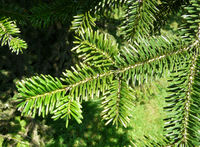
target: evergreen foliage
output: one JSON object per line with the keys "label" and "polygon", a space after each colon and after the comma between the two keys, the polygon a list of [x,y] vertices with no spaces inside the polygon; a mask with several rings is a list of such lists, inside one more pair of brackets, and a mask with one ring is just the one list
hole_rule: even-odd
{"label": "evergreen foliage", "polygon": [[25,48],[26,50],[27,46],[26,42],[18,37],[15,36],[18,35],[20,33],[19,28],[18,29],[15,22],[3,17],[4,18],[0,18],[0,36],[1,46],[6,45],[8,45],[11,51],[16,53],[17,54],[22,53]]}
{"label": "evergreen foliage", "polygon": [[[134,89],[138,86],[155,79],[162,77],[166,72],[170,72],[171,76],[169,80],[168,95],[165,99],[167,104],[165,108],[167,115],[165,129],[165,136],[158,139],[151,137],[147,137],[140,141],[149,146],[162,146],[166,145],[179,146],[200,146],[200,113],[199,109],[200,103],[200,93],[199,89],[200,83],[199,75],[200,61],[199,53],[200,45],[200,0],[192,0],[188,1],[178,0],[169,1],[165,0],[108,0],[91,1],[57,0],[49,4],[42,3],[30,9],[30,16],[26,16],[32,25],[40,27],[46,27],[56,21],[62,20],[63,23],[71,22],[71,31],[73,31],[75,38],[73,50],[78,54],[80,63],[65,71],[60,79],[42,75],[28,78],[17,83],[18,93],[17,99],[19,102],[18,108],[22,111],[22,115],[27,115],[35,117],[36,114],[46,116],[49,112],[54,119],[62,118],[66,120],[66,127],[69,123],[69,119],[73,118],[80,124],[82,118],[81,102],[101,98],[103,107],[102,116],[103,120],[106,120],[106,125],[111,123],[117,126],[121,124],[127,128],[134,106],[135,98],[134,93]],[[123,38],[124,42],[120,46],[111,34],[105,32],[98,27],[98,21],[107,16],[107,12],[113,12],[113,7],[124,10],[125,15],[120,19],[123,20],[121,25],[120,34]],[[22,48],[26,48],[25,42],[18,39],[10,40],[10,36],[19,32],[13,22],[4,17],[0,21],[1,26],[0,35],[3,45],[7,42],[12,50],[18,53]],[[180,11],[183,17],[181,26],[178,33],[171,35],[163,33],[161,29],[171,14],[175,14]],[[8,16],[8,13],[2,16]],[[8,17],[14,18],[12,15]]]}

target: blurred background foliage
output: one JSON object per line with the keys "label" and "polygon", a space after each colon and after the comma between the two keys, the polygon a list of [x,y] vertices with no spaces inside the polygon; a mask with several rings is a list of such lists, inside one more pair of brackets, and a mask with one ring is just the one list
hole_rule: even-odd
{"label": "blurred background foliage", "polygon": [[[100,114],[101,108],[98,108],[99,101],[87,102],[83,103],[83,114],[84,118],[83,123],[79,125],[73,122],[70,122],[69,128],[65,128],[65,122],[61,120],[54,121],[49,118],[43,119],[39,117],[35,119],[21,117],[19,112],[16,109],[16,105],[12,100],[16,93],[15,82],[23,78],[23,74],[27,77],[39,74],[50,74],[53,76],[59,76],[64,69],[68,69],[77,62],[77,58],[70,50],[73,45],[73,33],[69,31],[70,25],[69,23],[64,24],[58,21],[49,25],[48,27],[40,29],[29,24],[25,24],[17,20],[18,26],[21,30],[21,35],[28,44],[28,49],[23,54],[17,55],[9,51],[8,46],[0,47],[0,146],[50,146],[106,146],[125,146],[138,144],[140,139],[145,136],[162,136],[163,132],[163,119],[165,114],[162,108],[165,105],[164,98],[166,96],[167,76],[161,80],[150,83],[136,89],[135,94],[137,98],[136,106],[133,112],[132,125],[125,129],[121,128],[116,129],[114,126],[105,126],[101,119]],[[101,21],[97,19],[97,25],[103,31],[108,32],[116,38],[118,43],[120,44],[124,41],[119,32],[120,17],[122,14],[121,10],[114,9],[114,14],[107,13]],[[22,13],[19,9],[20,14],[26,13],[26,9],[28,9],[39,1],[38,0],[34,0],[27,3],[25,0],[0,0],[0,8],[4,5],[13,4],[9,6],[17,10],[21,7],[25,8]],[[168,33],[172,33],[176,31],[179,24],[179,16],[177,17],[172,16],[169,22],[165,27],[164,31]],[[49,3],[52,0],[43,0],[43,2]]]}

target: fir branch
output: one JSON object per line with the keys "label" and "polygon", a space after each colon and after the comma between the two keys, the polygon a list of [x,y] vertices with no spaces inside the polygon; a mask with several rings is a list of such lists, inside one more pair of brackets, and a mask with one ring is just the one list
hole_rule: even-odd
{"label": "fir branch", "polygon": [[[94,97],[94,95],[99,96],[99,91],[103,92],[107,89],[108,85],[116,75],[120,75],[123,74],[123,78],[127,78],[133,82],[138,79],[139,81],[138,77],[134,77],[139,73],[136,72],[145,73],[142,71],[146,70],[151,69],[152,67],[156,68],[157,66],[155,65],[160,65],[161,61],[163,61],[163,64],[167,62],[166,60],[169,59],[169,62],[173,63],[176,58],[182,54],[187,53],[191,47],[195,46],[198,42],[197,41],[194,43],[189,47],[175,50],[160,54],[151,58],[141,61],[135,62],[135,60],[131,60],[132,64],[128,63],[116,56],[116,60],[120,61],[120,62],[117,69],[111,69],[113,70],[99,68],[95,69],[91,67],[84,65],[83,64],[80,68],[77,64],[76,68],[77,69],[73,68],[73,72],[69,70],[67,70],[64,74],[64,78],[62,80],[67,83],[68,87],[72,91],[70,95],[72,95],[79,99],[81,97],[85,97],[82,99],[88,100],[88,97]],[[131,57],[134,55],[130,54],[129,56]],[[129,77],[125,77],[128,73]],[[152,70],[150,70],[149,73],[152,73]],[[99,84],[103,82],[103,85]],[[154,69],[158,71],[160,70],[156,69]],[[140,72],[140,69],[143,70]],[[166,66],[168,65],[164,65],[162,66]],[[98,90],[101,89],[100,91]]]}
{"label": "fir branch", "polygon": [[14,37],[18,35],[19,35],[20,31],[18,27],[17,29],[16,23],[7,18],[1,18],[0,21],[0,36],[1,46],[8,45],[10,50],[13,52],[17,53],[15,54],[23,53],[23,50],[27,48],[27,45],[25,41],[17,37]]}
{"label": "fir branch", "polygon": [[42,76],[37,76],[30,78],[28,78],[17,83],[17,88],[19,93],[19,97],[17,99],[18,102],[20,102],[17,106],[19,110],[23,110],[22,114],[26,115],[30,115],[34,117],[35,117],[37,109],[39,109],[39,116],[42,114],[43,117],[49,113],[50,112],[51,113],[59,102],[60,97],[61,98],[65,96],[66,91],[64,87],[58,78],[54,78],[48,75],[47,76],[41,75]]}
{"label": "fir branch", "polygon": [[[172,5],[181,2],[179,8],[189,1],[178,0],[160,1],[160,3],[156,0],[141,0],[137,1],[129,0],[110,0],[86,1],[92,4],[88,6],[84,1],[73,1],[57,0],[49,4],[42,4],[32,8],[31,11],[32,23],[41,27],[47,26],[58,20],[71,21],[74,15],[76,15],[72,24],[72,30],[77,29],[76,34],[77,35],[75,43],[77,45],[72,49],[77,52],[80,58],[83,60],[84,64],[76,65],[70,70],[66,70],[63,74],[64,75],[61,79],[63,84],[59,79],[41,75],[32,77],[18,83],[17,86],[19,93],[18,101],[20,102],[18,106],[21,111],[22,109],[22,114],[35,116],[37,110],[43,116],[49,113],[54,114],[53,118],[66,118],[66,126],[68,126],[68,120],[74,117],[79,124],[82,118],[81,103],[84,99],[85,101],[103,96],[103,110],[102,114],[107,124],[111,122],[116,125],[121,124],[126,127],[128,125],[134,98],[132,87],[142,84],[150,79],[154,79],[161,76],[164,72],[173,71],[171,85],[169,88],[170,95],[166,99],[168,115],[166,127],[167,138],[171,145],[199,146],[199,118],[200,114],[199,109],[199,97],[200,93],[199,88],[200,83],[199,76],[200,65],[199,48],[200,41],[199,8],[200,1],[191,0],[185,8],[186,11],[184,16],[185,20],[182,29],[181,39],[173,36],[153,36],[155,30],[159,30],[168,17],[176,8]],[[127,39],[128,45],[119,49],[118,45],[110,35],[91,30],[95,20],[91,16],[98,11],[101,16],[113,6],[121,7],[125,3],[124,9],[128,7],[123,24],[122,33],[123,37]],[[158,140],[154,139],[144,143],[150,146],[167,144],[162,138]],[[81,10],[80,16],[76,10]],[[156,16],[160,12],[160,18]],[[160,11],[166,8],[162,13]],[[159,24],[161,18],[161,23]]]}
{"label": "fir branch", "polygon": [[196,0],[198,1],[191,0],[193,1],[190,1],[190,5],[184,7],[184,12],[186,13],[182,16],[185,21],[182,24],[179,30],[180,30],[180,34],[185,41],[190,42],[195,40],[199,38],[199,28],[200,24],[199,26],[200,19],[199,12],[200,14],[199,4],[200,6],[200,1]]}
{"label": "fir branch", "polygon": [[87,12],[78,14],[79,15],[73,16],[74,20],[72,21],[72,25],[70,29],[70,30],[74,30],[78,35],[82,30],[90,29],[91,31],[93,26],[94,27],[96,26],[95,21],[96,19],[91,16],[90,11]]}
{"label": "fir branch", "polygon": [[[199,146],[199,139],[200,135],[199,130],[200,123],[199,122],[199,114],[198,108],[200,105],[198,98],[200,96],[192,93],[199,93],[199,91],[196,87],[196,83],[199,83],[199,77],[198,79],[199,71],[198,73],[199,67],[199,59],[198,54],[195,54],[191,59],[191,63],[188,63],[188,61],[184,62],[183,61],[183,65],[179,67],[178,73],[174,73],[172,76],[172,83],[169,87],[169,92],[171,93],[169,97],[166,97],[166,101],[168,105],[165,109],[168,113],[168,117],[166,120],[166,130],[167,136],[170,140],[173,145],[195,146]],[[188,58],[184,59],[187,60]],[[195,84],[195,89],[194,87]]]}
{"label": "fir branch", "polygon": [[[119,64],[118,68],[113,70],[102,68],[93,68],[82,64],[81,66],[76,65],[76,69],[72,67],[72,71],[68,70],[64,73],[64,77],[61,79],[67,84],[63,85],[57,78],[56,80],[50,76],[45,76],[33,77],[24,81],[20,82],[18,85],[18,90],[21,96],[17,99],[22,102],[18,105],[19,109],[23,109],[23,113],[26,115],[30,114],[35,116],[37,108],[39,110],[39,116],[42,112],[43,116],[49,112],[53,112],[54,109],[60,105],[60,99],[64,98],[66,93],[72,99],[77,100],[75,101],[80,102],[83,100],[87,100],[95,96],[99,97],[100,95],[105,93],[109,88],[109,86],[116,77],[116,76],[120,76],[121,78],[125,80],[128,73],[129,75],[128,79],[132,81],[139,80],[136,76],[138,72],[143,73],[139,70],[146,70],[150,68],[149,66],[154,66],[159,65],[162,60],[164,61],[168,58],[172,60],[173,56],[187,52],[190,48],[185,48],[172,51],[169,48],[169,52],[159,53],[154,55],[147,59],[143,58],[127,62],[129,64]],[[195,46],[198,42],[196,42],[190,46]],[[133,54],[127,54],[131,58]],[[120,56],[115,59],[121,60]],[[128,122],[122,122],[127,125]],[[162,46],[164,44],[159,44]],[[125,63],[124,61],[120,63]],[[132,79],[132,75],[134,76]]]}
{"label": "fir branch", "polygon": [[156,0],[152,0],[136,1],[129,0],[126,4],[127,4],[126,13],[124,17],[124,20],[122,24],[122,28],[121,30],[123,34],[124,35],[125,35],[127,40],[134,40],[138,38],[143,38],[143,37],[151,35],[154,29],[154,25],[153,24],[155,20],[156,22],[156,14],[159,10],[158,11],[157,5],[158,5]]}
{"label": "fir branch", "polygon": [[127,127],[128,124],[132,115],[131,112],[133,106],[133,102],[134,98],[133,91],[126,83],[127,82],[122,81],[119,79],[112,82],[110,87],[104,95],[102,99],[102,107],[105,109],[102,111],[102,115],[103,119],[107,121],[106,124],[106,125],[110,123],[111,122],[117,126],[120,124],[121,124],[125,127]]}
{"label": "fir branch", "polygon": [[72,99],[65,97],[64,97],[56,110],[54,110],[54,116],[52,117],[55,121],[56,120],[60,118],[65,118],[66,120],[66,127],[67,129],[69,122],[69,118],[70,120],[72,116],[79,124],[83,121],[80,120],[83,118],[82,113],[82,109],[81,111],[82,106],[76,101]]}
{"label": "fir branch", "polygon": [[185,113],[183,123],[183,129],[184,127],[183,136],[183,141],[181,142],[185,142],[183,143],[187,144],[188,134],[189,136],[189,131],[187,127],[188,127],[189,119],[189,113],[191,102],[192,87],[195,74],[195,68],[198,56],[199,55],[194,55],[196,56],[193,56],[191,65],[190,70],[188,82],[187,87],[186,96],[185,109]]}
{"label": "fir branch", "polygon": [[98,67],[103,66],[108,66],[115,65],[114,55],[115,57],[118,53],[118,44],[107,35],[109,34],[103,33],[105,34],[98,32],[100,31],[95,31],[88,29],[84,30],[81,31],[79,37],[76,37],[76,41],[73,42],[78,46],[76,46],[71,50],[74,51],[74,49],[79,56],[79,57],[83,59],[83,63],[86,63],[92,66]]}

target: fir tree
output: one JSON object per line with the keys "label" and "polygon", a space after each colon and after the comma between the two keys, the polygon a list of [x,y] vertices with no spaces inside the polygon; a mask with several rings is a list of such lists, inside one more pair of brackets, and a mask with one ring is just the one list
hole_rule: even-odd
{"label": "fir tree", "polygon": [[[130,118],[133,114],[135,96],[133,94],[136,87],[152,80],[162,77],[166,72],[170,72],[170,85],[168,88],[169,95],[165,98],[167,105],[164,109],[166,110],[168,116],[165,120],[165,137],[157,141],[148,137],[146,142],[142,140],[148,146],[152,145],[157,146],[171,145],[174,146],[200,146],[200,113],[199,109],[200,103],[200,58],[199,54],[200,44],[200,0],[100,0],[96,1],[66,0],[56,0],[55,2],[47,3],[42,3],[38,5],[33,4],[33,6],[26,14],[21,15],[20,10],[11,13],[5,10],[6,6],[1,8],[0,30],[0,34],[2,45],[7,44],[15,52],[19,52],[26,47],[26,43],[18,38],[11,37],[19,32],[13,20],[20,22],[24,17],[24,23],[31,23],[33,26],[42,28],[48,26],[56,21],[60,21],[64,24],[71,23],[71,31],[74,31],[75,40],[72,51],[76,52],[80,59],[80,63],[74,66],[69,70],[64,71],[61,78],[54,77],[47,75],[34,76],[21,81],[17,83],[17,88],[19,93],[17,98],[18,104],[18,110],[22,111],[22,115],[29,116],[41,115],[44,117],[50,113],[53,119],[57,119],[61,118],[66,120],[66,128],[73,117],[79,124],[83,118],[81,102],[88,101],[94,99],[101,99],[103,110],[101,115],[106,124],[112,123],[117,126],[119,125],[128,126]],[[112,14],[113,8],[121,9],[124,13],[120,27],[120,37],[122,37],[123,43],[119,43],[112,35],[101,30],[96,23],[105,18],[107,14]],[[171,35],[163,33],[161,30],[166,23],[170,15],[176,14],[182,12],[181,26],[176,34]]]}

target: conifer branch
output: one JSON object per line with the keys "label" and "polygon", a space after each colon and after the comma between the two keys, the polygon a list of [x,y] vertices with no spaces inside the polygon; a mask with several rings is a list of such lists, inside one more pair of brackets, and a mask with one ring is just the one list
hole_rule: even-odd
{"label": "conifer branch", "polygon": [[[107,0],[91,1],[90,7],[84,1],[64,0],[57,0],[48,4],[43,3],[30,9],[31,14],[29,18],[33,25],[41,27],[48,26],[56,21],[72,22],[71,30],[75,31],[76,36],[75,46],[72,50],[76,52],[83,63],[73,66],[71,70],[67,70],[63,73],[63,77],[60,79],[42,75],[33,77],[23,80],[17,84],[19,95],[17,99],[19,102],[18,108],[22,110],[22,114],[35,116],[37,114],[45,116],[49,113],[53,114],[54,119],[62,118],[66,119],[66,126],[68,126],[68,122],[72,117],[80,124],[82,117],[81,102],[96,98],[102,98],[102,106],[104,110],[102,112],[103,119],[107,121],[106,124],[111,123],[118,125],[121,124],[126,128],[132,115],[131,111],[133,104],[134,97],[132,88],[157,77],[161,76],[168,71],[172,72],[169,89],[170,94],[166,99],[167,107],[165,108],[168,114],[165,127],[166,137],[170,145],[185,146],[199,146],[200,131],[199,110],[200,102],[199,98],[200,92],[199,88],[200,82],[199,76],[200,66],[199,48],[200,40],[199,10],[200,0],[185,1],[181,0],[165,0],[161,1],[153,0]],[[125,8],[126,13],[120,34],[127,40],[122,43],[123,47],[119,47],[114,37],[108,34],[92,30],[95,25],[95,20],[93,16],[98,15],[99,18],[112,9],[112,5],[118,8]],[[176,11],[174,4],[178,5],[180,1],[180,8],[184,6],[185,11],[183,16],[184,20],[180,30],[180,39],[173,36],[155,36],[155,31],[159,31],[169,15]],[[3,38],[3,43],[7,42],[11,46],[12,35],[18,33],[17,29],[6,31],[4,25],[0,19],[0,37]],[[160,146],[168,144],[165,139],[152,139],[147,136],[147,140],[143,139],[145,145]]]}
{"label": "conifer branch", "polygon": [[199,95],[193,94],[195,93],[199,93],[199,91],[196,87],[196,83],[199,83],[199,77],[198,79],[199,71],[199,56],[200,55],[196,54],[191,57],[192,61],[190,62],[188,66],[188,61],[184,62],[183,61],[183,65],[180,65],[178,72],[173,74],[172,83],[170,87],[169,85],[169,92],[172,94],[168,97],[166,97],[166,101],[168,105],[165,109],[167,110],[168,118],[164,121],[166,121],[166,128],[167,136],[170,140],[173,145],[184,145],[189,146],[194,145],[198,146],[199,144],[199,135],[200,137],[199,128],[200,124],[199,121],[200,119],[198,118],[199,114],[200,114],[198,110],[197,110],[200,105],[199,100]]}
{"label": "conifer branch", "polygon": [[189,121],[189,113],[191,101],[192,87],[194,81],[195,71],[196,62],[198,57],[198,55],[195,55],[192,60],[191,67],[190,66],[189,80],[187,85],[188,87],[187,86],[186,96],[185,109],[185,113],[183,123],[183,129],[184,127],[183,134],[183,140],[182,142],[186,144],[187,144],[188,133],[188,129],[187,129]]}
{"label": "conifer branch", "polygon": [[189,5],[184,7],[185,13],[186,14],[182,15],[183,19],[186,20],[182,24],[180,28],[180,34],[182,37],[186,42],[190,42],[196,40],[196,39],[199,40],[196,38],[199,38],[198,34],[199,30],[199,15],[200,11],[199,8],[200,2],[198,0],[196,1],[193,0],[189,2],[191,4]]}
{"label": "conifer branch", "polygon": [[84,30],[88,29],[92,30],[93,29],[91,28],[96,26],[95,21],[96,19],[91,16],[90,11],[86,12],[85,13],[83,12],[73,17],[75,19],[72,21],[72,25],[70,29],[71,30],[73,30],[79,35],[80,32]]}
{"label": "conifer branch", "polygon": [[106,124],[106,125],[112,122],[118,126],[120,122],[124,127],[127,127],[128,123],[129,123],[130,119],[129,117],[132,115],[131,112],[133,106],[133,102],[134,98],[135,98],[133,94],[133,90],[127,86],[126,82],[120,80],[120,79],[116,79],[118,80],[113,81],[110,87],[102,99],[102,106],[104,109],[102,112],[103,119],[107,121]]}
{"label": "conifer branch", "polygon": [[18,35],[19,35],[20,31],[19,32],[19,27],[18,29],[15,22],[10,20],[7,18],[1,18],[0,21],[0,36],[1,46],[8,45],[10,50],[13,52],[17,53],[15,54],[23,53],[23,50],[27,48],[27,45],[25,41],[17,37],[14,37]]}
{"label": "conifer branch", "polygon": [[156,21],[156,13],[159,11],[157,7],[158,5],[156,0],[150,0],[138,1],[140,0],[135,1],[129,0],[127,3],[126,15],[124,17],[124,21],[122,25],[122,31],[128,40],[134,40],[138,38],[145,38],[143,37],[148,36],[153,33],[154,28],[154,24],[153,26],[154,21]]}
{"label": "conifer branch", "polygon": [[100,31],[93,31],[89,29],[85,30],[82,30],[79,37],[76,37],[76,41],[73,42],[78,45],[71,50],[76,52],[79,56],[79,57],[83,59],[83,63],[86,63],[92,66],[98,67],[103,66],[109,66],[114,65],[116,64],[114,58],[118,53],[118,44],[116,44],[114,40],[110,39],[110,37],[105,32],[104,34],[99,32]]}
{"label": "conifer branch", "polygon": [[37,76],[23,80],[17,83],[18,93],[19,91],[19,96],[17,99],[18,102],[20,102],[17,106],[19,110],[22,110],[22,114],[25,115],[32,115],[34,118],[37,112],[37,108],[39,111],[39,116],[42,114],[43,117],[49,113],[50,112],[51,113],[55,108],[58,103],[60,98],[64,97],[64,96],[66,92],[62,84],[58,78],[54,78],[48,75],[45,76],[43,75],[39,76]]}
{"label": "conifer branch", "polygon": [[72,99],[65,97],[59,105],[55,111],[54,109],[54,116],[52,117],[55,121],[56,120],[60,118],[65,118],[66,120],[66,127],[67,129],[69,122],[69,118],[70,120],[72,116],[79,124],[83,121],[80,120],[83,118],[82,113],[82,109],[81,111],[82,106],[76,101]]}

